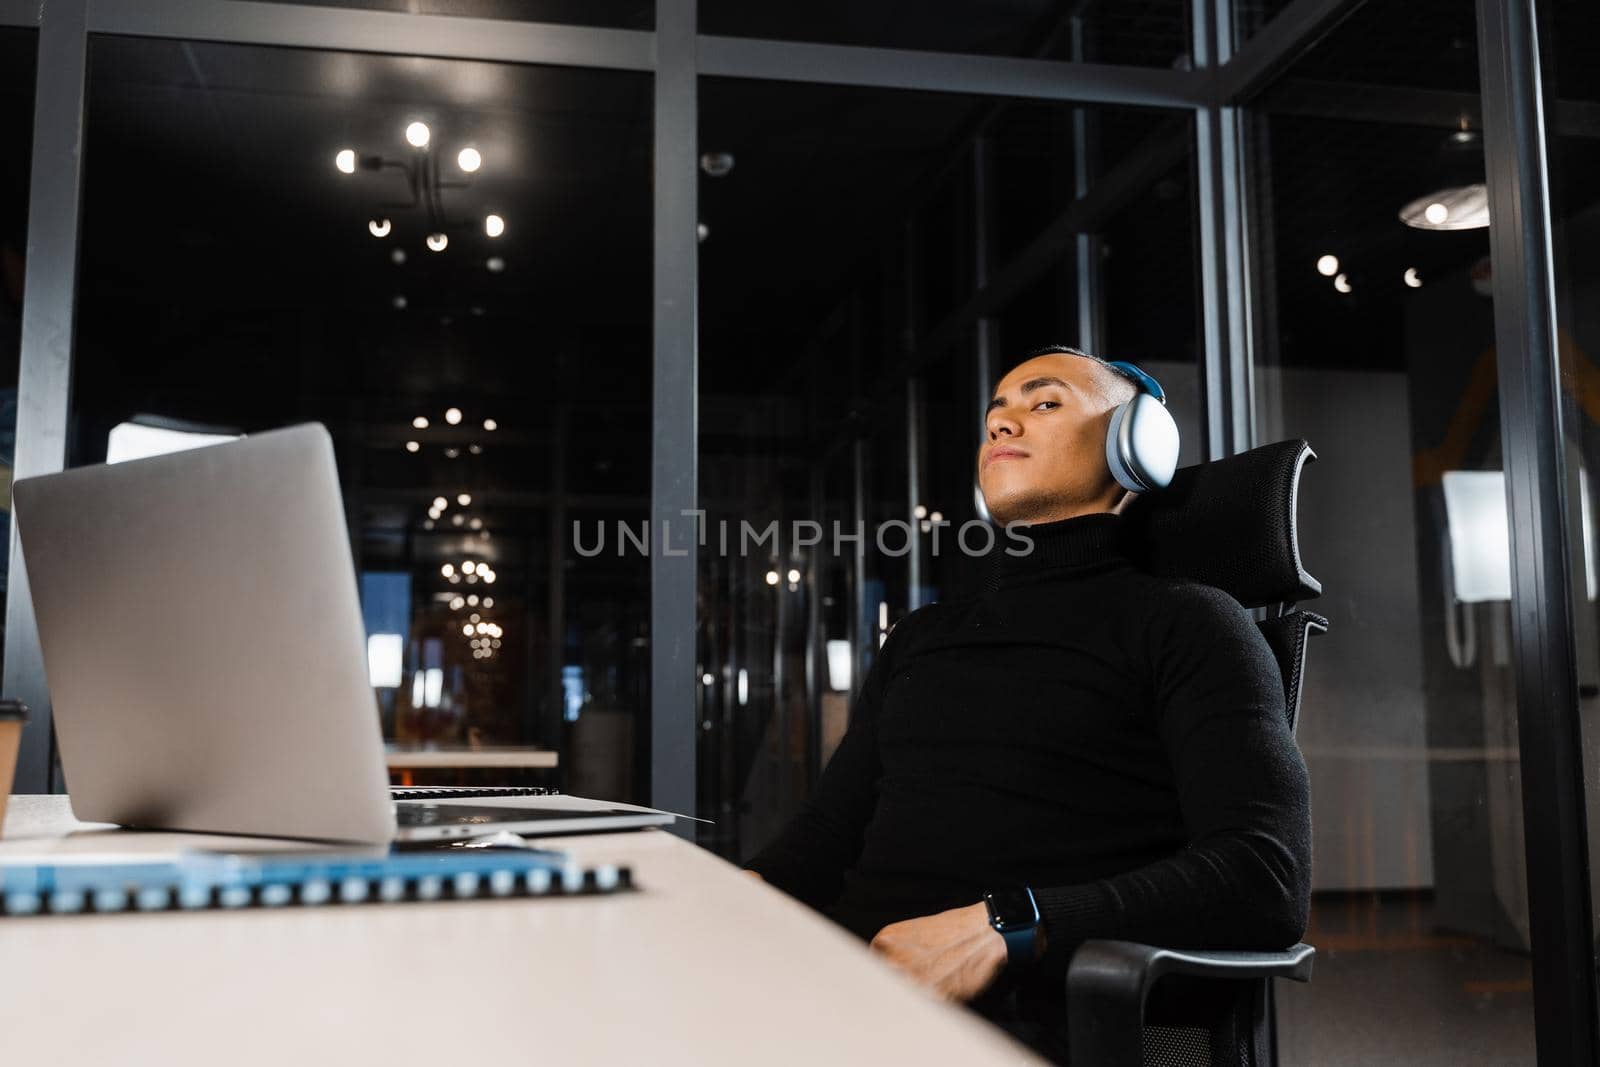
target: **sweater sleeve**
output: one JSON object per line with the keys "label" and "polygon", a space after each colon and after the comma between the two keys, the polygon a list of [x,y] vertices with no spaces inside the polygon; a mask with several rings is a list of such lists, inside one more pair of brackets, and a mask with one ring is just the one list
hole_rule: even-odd
{"label": "sweater sleeve", "polygon": [[1228,595],[1205,586],[1184,586],[1153,625],[1151,655],[1159,733],[1172,770],[1189,844],[1172,856],[1119,875],[1090,883],[1035,890],[1047,936],[1046,965],[1062,970],[1079,944],[1089,938],[1113,938],[1180,948],[1276,950],[1288,947],[1303,937],[1308,915],[1310,875],[1310,820],[1307,770],[1286,721],[1283,687],[1277,662],[1255,622]]}
{"label": "sweater sleeve", "polygon": [[864,831],[874,811],[881,769],[878,746],[878,718],[885,686],[894,672],[893,663],[912,615],[896,624],[872,664],[851,713],[844,736],[801,809],[766,847],[744,865],[767,881],[818,910],[833,902],[843,889],[843,873],[854,864],[862,850]]}

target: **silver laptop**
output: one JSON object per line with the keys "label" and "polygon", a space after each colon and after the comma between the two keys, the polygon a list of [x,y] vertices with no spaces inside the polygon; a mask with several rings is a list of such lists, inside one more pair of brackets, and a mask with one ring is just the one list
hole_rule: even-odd
{"label": "silver laptop", "polygon": [[365,635],[331,438],[314,423],[212,446],[110,466],[85,467],[14,483],[13,504],[39,628],[62,762],[77,818],[129,826],[368,843],[472,837],[503,831],[546,835],[672,823],[671,814],[564,798],[394,800],[389,790],[376,698],[369,681]]}

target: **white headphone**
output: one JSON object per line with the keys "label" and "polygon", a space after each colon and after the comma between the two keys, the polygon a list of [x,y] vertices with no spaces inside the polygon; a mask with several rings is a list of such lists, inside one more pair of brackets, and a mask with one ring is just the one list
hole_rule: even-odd
{"label": "white headphone", "polygon": [[1142,493],[1166,487],[1170,482],[1176,469],[1179,452],[1179,432],[1175,421],[1167,408],[1164,391],[1154,378],[1131,363],[1117,361],[1106,364],[1136,384],[1141,391],[1116,409],[1109,424],[1106,442],[1106,458],[1111,472],[1119,484],[1130,491]]}

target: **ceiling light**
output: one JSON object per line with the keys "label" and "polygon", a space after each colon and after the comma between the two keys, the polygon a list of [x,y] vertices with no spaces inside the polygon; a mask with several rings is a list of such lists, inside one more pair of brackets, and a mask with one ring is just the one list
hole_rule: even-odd
{"label": "ceiling light", "polygon": [[468,595],[467,603],[472,606],[477,606],[479,602],[479,598],[476,594]]}
{"label": "ceiling light", "polygon": [[405,442],[405,450],[411,453],[419,452],[420,446],[419,442],[413,440]]}
{"label": "ceiling light", "polygon": [[452,610],[460,610],[465,605],[466,601],[461,596],[455,596],[450,602],[450,606]]}
{"label": "ceiling light", "polygon": [[801,575],[799,569],[790,569],[787,575],[789,583],[797,583],[800,579]]}
{"label": "ceiling light", "polygon": [[390,257],[393,263],[397,265],[404,264],[407,258],[406,253],[403,248],[395,248],[390,252]]}
{"label": "ceiling light", "polygon": [[927,514],[927,509],[925,505],[918,504],[913,507],[913,513],[915,518],[920,519],[926,518]]}
{"label": "ceiling light", "polygon": [[464,525],[465,521],[465,516],[458,512],[452,518],[452,524],[456,526]]}
{"label": "ceiling light", "polygon": [[455,573],[453,565],[447,562],[441,566],[440,571],[441,575],[448,579]]}
{"label": "ceiling light", "polygon": [[423,528],[430,531],[434,529],[434,521],[431,519],[424,521]]}
{"label": "ceiling light", "polygon": [[489,571],[487,574],[483,575],[484,581],[487,583],[492,584],[496,581],[497,573],[493,571]]}
{"label": "ceiling light", "polygon": [[431,134],[428,126],[420,121],[414,121],[406,127],[405,134],[406,140],[415,147],[424,149],[429,143]]}
{"label": "ceiling light", "polygon": [[469,445],[469,452],[474,455],[481,454],[482,448],[479,444],[475,443]]}
{"label": "ceiling light", "polygon": [[392,306],[397,310],[404,310],[407,306],[407,298],[403,295],[397,294],[392,299]]}
{"label": "ceiling light", "polygon": [[462,568],[463,573],[470,574],[474,573],[477,568],[477,564],[473,560],[468,560],[463,563]]}
{"label": "ceiling light", "polygon": [[505,229],[505,223],[503,218],[496,214],[488,214],[485,219],[485,231],[488,237],[493,238],[497,238],[503,234]]}
{"label": "ceiling light", "polygon": [[451,425],[455,425],[459,424],[462,418],[462,413],[460,409],[455,407],[451,407],[446,411],[444,416],[447,423]]}
{"label": "ceiling light", "polygon": [[765,576],[766,584],[773,586],[777,585],[780,579],[779,573],[774,570],[769,570]]}
{"label": "ceiling light", "polygon": [[494,605],[494,601],[492,597],[484,597],[482,603],[485,608],[492,608]]}
{"label": "ceiling light", "polygon": [[709,226],[704,223],[698,223],[696,229],[697,239],[697,243],[702,243],[709,237],[710,231]]}
{"label": "ceiling light", "polygon": [[443,512],[448,506],[448,501],[443,496],[439,496],[433,499],[432,505],[433,509]]}
{"label": "ceiling light", "polygon": [[499,273],[505,270],[505,260],[497,256],[491,257],[486,261],[486,268],[492,273]]}
{"label": "ceiling light", "polygon": [[942,513],[938,511],[932,511],[929,516],[930,521],[935,524],[943,522]]}
{"label": "ceiling light", "polygon": [[382,238],[387,236],[391,232],[392,226],[391,221],[387,218],[369,220],[368,226],[370,234],[377,238]]}
{"label": "ceiling light", "polygon": [[1399,216],[1401,221],[1414,228],[1427,230],[1448,231],[1482,228],[1489,226],[1489,211],[1487,187],[1482,181],[1469,184],[1441,189],[1412,201],[1400,209]]}
{"label": "ceiling light", "polygon": [[483,422],[483,428],[485,431],[494,432],[497,428],[497,421],[492,418],[486,418]]}
{"label": "ceiling light", "polygon": [[428,235],[425,242],[428,249],[435,252],[444,251],[448,244],[448,239],[447,235],[441,232]]}
{"label": "ceiling light", "polygon": [[1406,286],[1413,288],[1420,288],[1423,283],[1416,269],[1415,267],[1407,268],[1404,274],[1404,282]]}
{"label": "ceiling light", "polygon": [[1340,264],[1338,258],[1331,254],[1324,254],[1317,260],[1316,269],[1322,276],[1331,277],[1338,273]]}
{"label": "ceiling light", "polygon": [[701,170],[710,177],[722,177],[731,172],[735,165],[735,158],[732,153],[725,151],[704,152],[700,158]]}
{"label": "ceiling light", "polygon": [[475,531],[481,530],[483,526],[482,519],[475,517],[469,521],[469,527]]}
{"label": "ceiling light", "polygon": [[1352,287],[1349,282],[1346,274],[1340,273],[1335,278],[1333,282],[1334,289],[1342,294],[1347,294],[1352,291]]}
{"label": "ceiling light", "polygon": [[460,449],[453,447],[445,448],[445,453],[446,458],[453,459],[458,458],[460,454]]}
{"label": "ceiling light", "polygon": [[459,505],[464,507],[470,505],[472,499],[470,495],[471,494],[463,493],[458,495],[457,501]]}
{"label": "ceiling light", "polygon": [[463,624],[462,630],[463,636],[471,636],[474,632],[474,627],[470,624]]}
{"label": "ceiling light", "polygon": [[481,155],[474,147],[465,147],[458,153],[457,162],[461,170],[470,173],[475,172],[480,168],[482,161]]}
{"label": "ceiling light", "polygon": [[424,416],[419,415],[412,420],[413,427],[417,429],[426,429],[429,425],[429,420]]}
{"label": "ceiling light", "polygon": [[335,162],[338,170],[346,174],[353,174],[356,168],[356,154],[354,150],[346,148],[339,151],[336,155]]}

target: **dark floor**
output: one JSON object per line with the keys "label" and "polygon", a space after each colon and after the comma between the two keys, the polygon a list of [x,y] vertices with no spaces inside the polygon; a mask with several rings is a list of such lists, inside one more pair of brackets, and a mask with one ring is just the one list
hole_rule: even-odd
{"label": "dark floor", "polygon": [[1282,1066],[1395,1064],[1409,1067],[1534,1064],[1531,964],[1526,954],[1496,948],[1480,939],[1433,928],[1431,901],[1425,895],[1316,897],[1307,939],[1318,950],[1312,983],[1276,982],[1280,1060]]}

